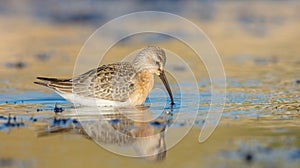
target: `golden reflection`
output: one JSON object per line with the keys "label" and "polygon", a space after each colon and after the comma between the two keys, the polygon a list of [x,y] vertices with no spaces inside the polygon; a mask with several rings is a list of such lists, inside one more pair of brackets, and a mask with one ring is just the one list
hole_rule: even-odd
{"label": "golden reflection", "polygon": [[[171,122],[172,118],[171,110],[165,110],[157,116],[147,107],[143,106],[136,107],[112,108],[93,109],[89,107],[83,107],[73,111],[70,114],[58,115],[54,118],[51,125],[37,129],[38,135],[41,136],[45,136],[52,135],[56,133],[74,133],[83,135],[99,144],[103,147],[111,151],[111,149],[105,147],[108,146],[114,145],[121,149],[124,147],[125,151],[129,147],[134,150],[134,154],[127,154],[128,156],[139,157],[153,161],[165,160],[166,155],[165,130]],[[70,120],[68,125],[64,125],[61,123],[67,123],[66,120]],[[118,153],[118,150],[114,150],[111,152]],[[125,155],[121,151],[119,154]]]}

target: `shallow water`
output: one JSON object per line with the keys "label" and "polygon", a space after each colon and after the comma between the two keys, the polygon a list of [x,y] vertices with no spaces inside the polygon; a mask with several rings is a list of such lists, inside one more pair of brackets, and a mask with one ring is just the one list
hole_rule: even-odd
{"label": "shallow water", "polygon": [[[154,134],[147,135],[158,135],[159,130],[168,128],[171,133],[163,140],[172,144],[174,139],[173,130],[178,134],[182,132],[181,128],[187,129],[194,124],[192,131],[177,145],[186,147],[182,149],[176,146],[172,149],[167,151],[164,163],[160,164],[174,164],[173,158],[180,158],[182,151],[191,150],[194,157],[189,160],[190,164],[200,162],[213,167],[233,167],[237,164],[247,167],[287,167],[295,167],[300,162],[299,133],[299,110],[298,95],[289,94],[288,98],[280,93],[269,93],[273,89],[262,91],[254,91],[253,87],[249,90],[238,91],[234,88],[243,85],[250,85],[254,81],[242,83],[235,80],[228,80],[231,86],[227,93],[227,99],[221,122],[212,137],[206,142],[202,144],[197,142],[198,135],[205,121],[210,102],[210,92],[200,92],[200,104],[197,117],[194,121],[192,106],[179,106],[192,101],[188,99],[178,99],[183,91],[178,92],[173,88],[175,103],[174,107],[163,104],[167,97],[160,97],[159,90],[154,90],[146,101],[145,108],[150,111],[152,120],[143,124],[149,130],[156,130]],[[25,141],[27,145],[17,150],[12,150],[13,157],[22,153],[31,153],[31,158],[14,160],[4,157],[2,165],[9,164],[14,165],[23,164],[33,167],[46,164],[41,162],[42,157],[36,155],[41,148],[55,148],[53,152],[57,154],[61,154],[74,147],[69,141],[82,146],[88,145],[101,148],[92,142],[114,145],[118,150],[125,149],[123,154],[136,156],[138,150],[130,139],[117,136],[113,134],[101,133],[101,129],[108,130],[107,125],[103,126],[104,122],[115,129],[122,132],[135,131],[140,132],[140,124],[132,123],[127,119],[139,117],[144,112],[132,110],[117,110],[109,108],[102,108],[99,116],[99,110],[77,107],[77,113],[74,106],[55,93],[33,92],[29,91],[20,93],[3,93],[0,108],[0,122],[1,138],[6,139],[19,139],[0,147],[5,151],[20,145]],[[47,147],[41,144],[34,150],[29,152],[28,150],[35,146],[37,141],[44,141],[45,139],[49,140]],[[131,163],[133,160],[129,158],[123,158],[121,162]],[[95,155],[103,156],[105,152],[93,151]],[[57,145],[56,140],[61,140],[66,146]],[[74,157],[80,156],[80,151],[70,154]],[[96,129],[98,139],[90,134]],[[202,83],[203,90],[210,85]],[[20,138],[19,132],[27,132]],[[109,153],[111,158],[120,158]],[[87,134],[92,138],[86,142]],[[153,160],[153,158],[145,157],[145,160]],[[195,149],[189,145],[192,141],[195,148]],[[107,166],[113,164],[106,161]],[[188,88],[189,83],[183,85]],[[120,118],[120,114],[127,116]],[[136,148],[133,151],[127,148]],[[20,150],[28,151],[20,153]],[[92,158],[84,158],[88,161]],[[143,145],[142,149],[147,148]]]}
{"label": "shallow water", "polygon": [[[274,1],[236,2],[220,1],[210,2],[206,1],[185,3],[181,2],[164,2],[166,6],[156,3],[140,3],[141,9],[154,10],[160,9],[182,15],[191,19],[205,31],[221,55],[227,77],[226,100],[222,117],[217,128],[209,139],[203,143],[198,142],[199,134],[205,123],[211,97],[210,81],[204,65],[184,44],[169,37],[148,35],[131,37],[122,40],[108,51],[101,64],[118,61],[135,50],[151,44],[171,49],[188,63],[196,76],[197,92],[193,88],[194,84],[188,77],[186,67],[169,58],[166,69],[177,76],[167,75],[176,101],[175,106],[168,106],[169,100],[160,81],[156,80],[157,89],[153,90],[147,99],[144,106],[137,109],[101,109],[101,116],[98,110],[76,107],[50,90],[33,84],[36,76],[70,77],[79,51],[86,39],[102,24],[117,16],[139,9],[135,4],[122,3],[124,7],[118,11],[110,10],[115,7],[114,2],[97,2],[92,0],[81,4],[54,1],[48,2],[30,0],[24,3],[3,0],[0,4],[0,34],[3,41],[0,41],[0,140],[0,167],[151,167],[297,167],[300,163],[300,105],[299,101],[300,89],[299,26],[299,3],[295,1],[281,2]],[[178,144],[163,153],[149,157],[143,156],[144,152],[151,148],[159,151],[165,147],[151,147],[161,140],[170,148],[176,139],[180,139],[180,134],[191,129]],[[96,143],[104,144],[127,155],[139,155],[143,158],[135,158],[120,156],[103,148]],[[134,121],[141,118],[154,119],[148,122]],[[153,137],[137,141],[131,137]],[[199,97],[199,107],[194,102],[194,96]],[[162,130],[169,130],[168,135],[161,134]],[[186,82],[175,83],[178,77]],[[218,108],[219,104],[212,104],[212,109]],[[181,5],[182,9],[177,11],[176,5]],[[118,130],[122,135],[117,134],[112,130]],[[189,95],[182,100],[183,93]],[[59,9],[55,4],[60,3]]]}

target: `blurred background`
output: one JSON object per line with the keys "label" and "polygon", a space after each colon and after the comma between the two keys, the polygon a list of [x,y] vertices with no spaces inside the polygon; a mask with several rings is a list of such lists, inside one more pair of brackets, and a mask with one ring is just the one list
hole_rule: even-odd
{"label": "blurred background", "polygon": [[[158,167],[162,166],[173,167],[293,167],[299,166],[300,154],[299,106],[300,64],[300,0],[265,0],[261,1],[243,0],[205,0],[193,1],[177,0],[173,1],[145,0],[122,1],[116,0],[107,1],[87,0],[46,0],[0,0],[0,115],[5,116],[9,113],[26,112],[35,112],[39,105],[39,101],[29,105],[19,105],[18,101],[34,98],[59,97],[48,89],[33,85],[36,76],[70,77],[78,54],[84,43],[95,30],[112,19],[129,13],[148,10],[168,12],[179,15],[190,20],[201,28],[208,36],[221,56],[227,77],[228,95],[223,117],[219,127],[208,141],[202,144],[197,143],[197,138],[200,130],[196,128],[191,131],[184,140],[168,152],[166,160],[161,163],[154,164],[136,159],[117,156],[102,149],[95,148],[97,145],[79,136],[58,135],[40,139],[29,129],[21,128],[8,133],[0,131],[0,167],[62,167],[66,166],[80,167],[84,166],[93,167],[111,166],[146,167]],[[150,43],[162,46],[177,48],[174,52],[188,60],[192,57],[193,53],[189,51],[181,44],[171,39],[155,37],[151,38],[122,41],[107,53],[106,62],[114,62],[118,60],[118,56],[127,55],[133,51],[133,45],[142,48]],[[204,64],[194,64],[190,59],[190,65],[196,69],[201,93],[209,90],[209,81]],[[179,74],[184,75],[184,70],[180,66],[168,67]],[[205,112],[208,108],[200,108],[198,112]],[[204,102],[201,107],[207,107]]]}
{"label": "blurred background", "polygon": [[[45,75],[58,75],[55,68],[51,68],[51,62],[56,64],[62,75],[70,75],[75,59],[85,41],[100,26],[114,18],[133,12],[148,10],[155,10],[173,13],[189,19],[200,27],[208,36],[223,59],[227,76],[251,77],[256,78],[258,74],[253,72],[253,68],[259,72],[268,71],[260,75],[264,78],[275,78],[276,82],[282,81],[282,78],[291,79],[297,78],[295,73],[299,60],[298,47],[300,15],[298,9],[300,5],[298,1],[279,1],[275,0],[255,1],[233,1],[211,0],[189,1],[148,1],[136,0],[128,2],[118,1],[97,1],[93,0],[81,1],[66,1],[52,0],[48,1],[30,0],[21,1],[13,0],[1,0],[0,10],[1,46],[1,72],[8,70],[11,72],[4,79],[11,78],[16,81],[16,76],[28,79],[32,77],[26,71],[33,69]],[[21,89],[25,86],[34,89],[30,83],[24,82]],[[7,82],[1,81],[0,86],[5,87]],[[127,50],[129,43],[121,48]],[[24,69],[16,72],[15,68]],[[245,66],[239,67],[243,64],[248,64]],[[24,75],[17,75],[24,72]]]}

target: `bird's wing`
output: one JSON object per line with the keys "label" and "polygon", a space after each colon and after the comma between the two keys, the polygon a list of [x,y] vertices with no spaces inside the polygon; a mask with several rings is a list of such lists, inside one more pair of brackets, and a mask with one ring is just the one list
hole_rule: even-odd
{"label": "bird's wing", "polygon": [[124,62],[120,62],[122,63],[107,64],[91,70],[83,74],[73,78],[69,79],[61,79],[40,77],[36,78],[42,80],[42,82],[34,82],[37,84],[43,85],[51,88],[61,93],[74,93],[81,96],[87,97],[91,97],[108,100],[121,101],[126,101],[131,93],[133,93],[134,89],[134,77],[136,73],[135,69],[130,63]]}

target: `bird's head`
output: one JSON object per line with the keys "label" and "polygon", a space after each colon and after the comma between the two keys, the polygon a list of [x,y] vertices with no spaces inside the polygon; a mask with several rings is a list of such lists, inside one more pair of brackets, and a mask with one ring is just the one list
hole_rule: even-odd
{"label": "bird's head", "polygon": [[164,68],[166,63],[166,55],[164,51],[164,50],[159,47],[155,46],[150,46],[146,48],[145,48],[138,53],[133,62],[134,67],[136,68],[138,72],[143,71],[147,71],[150,73],[152,73],[158,75],[162,81],[165,86],[167,90],[171,100],[171,104],[174,104],[173,97],[170,87],[164,72]]}
{"label": "bird's head", "polygon": [[159,47],[154,46],[150,46],[148,47],[143,49],[138,53],[133,62],[134,65],[138,71],[142,71],[145,70],[149,71],[158,75],[164,70],[164,68],[166,61],[166,56],[164,50]]}

